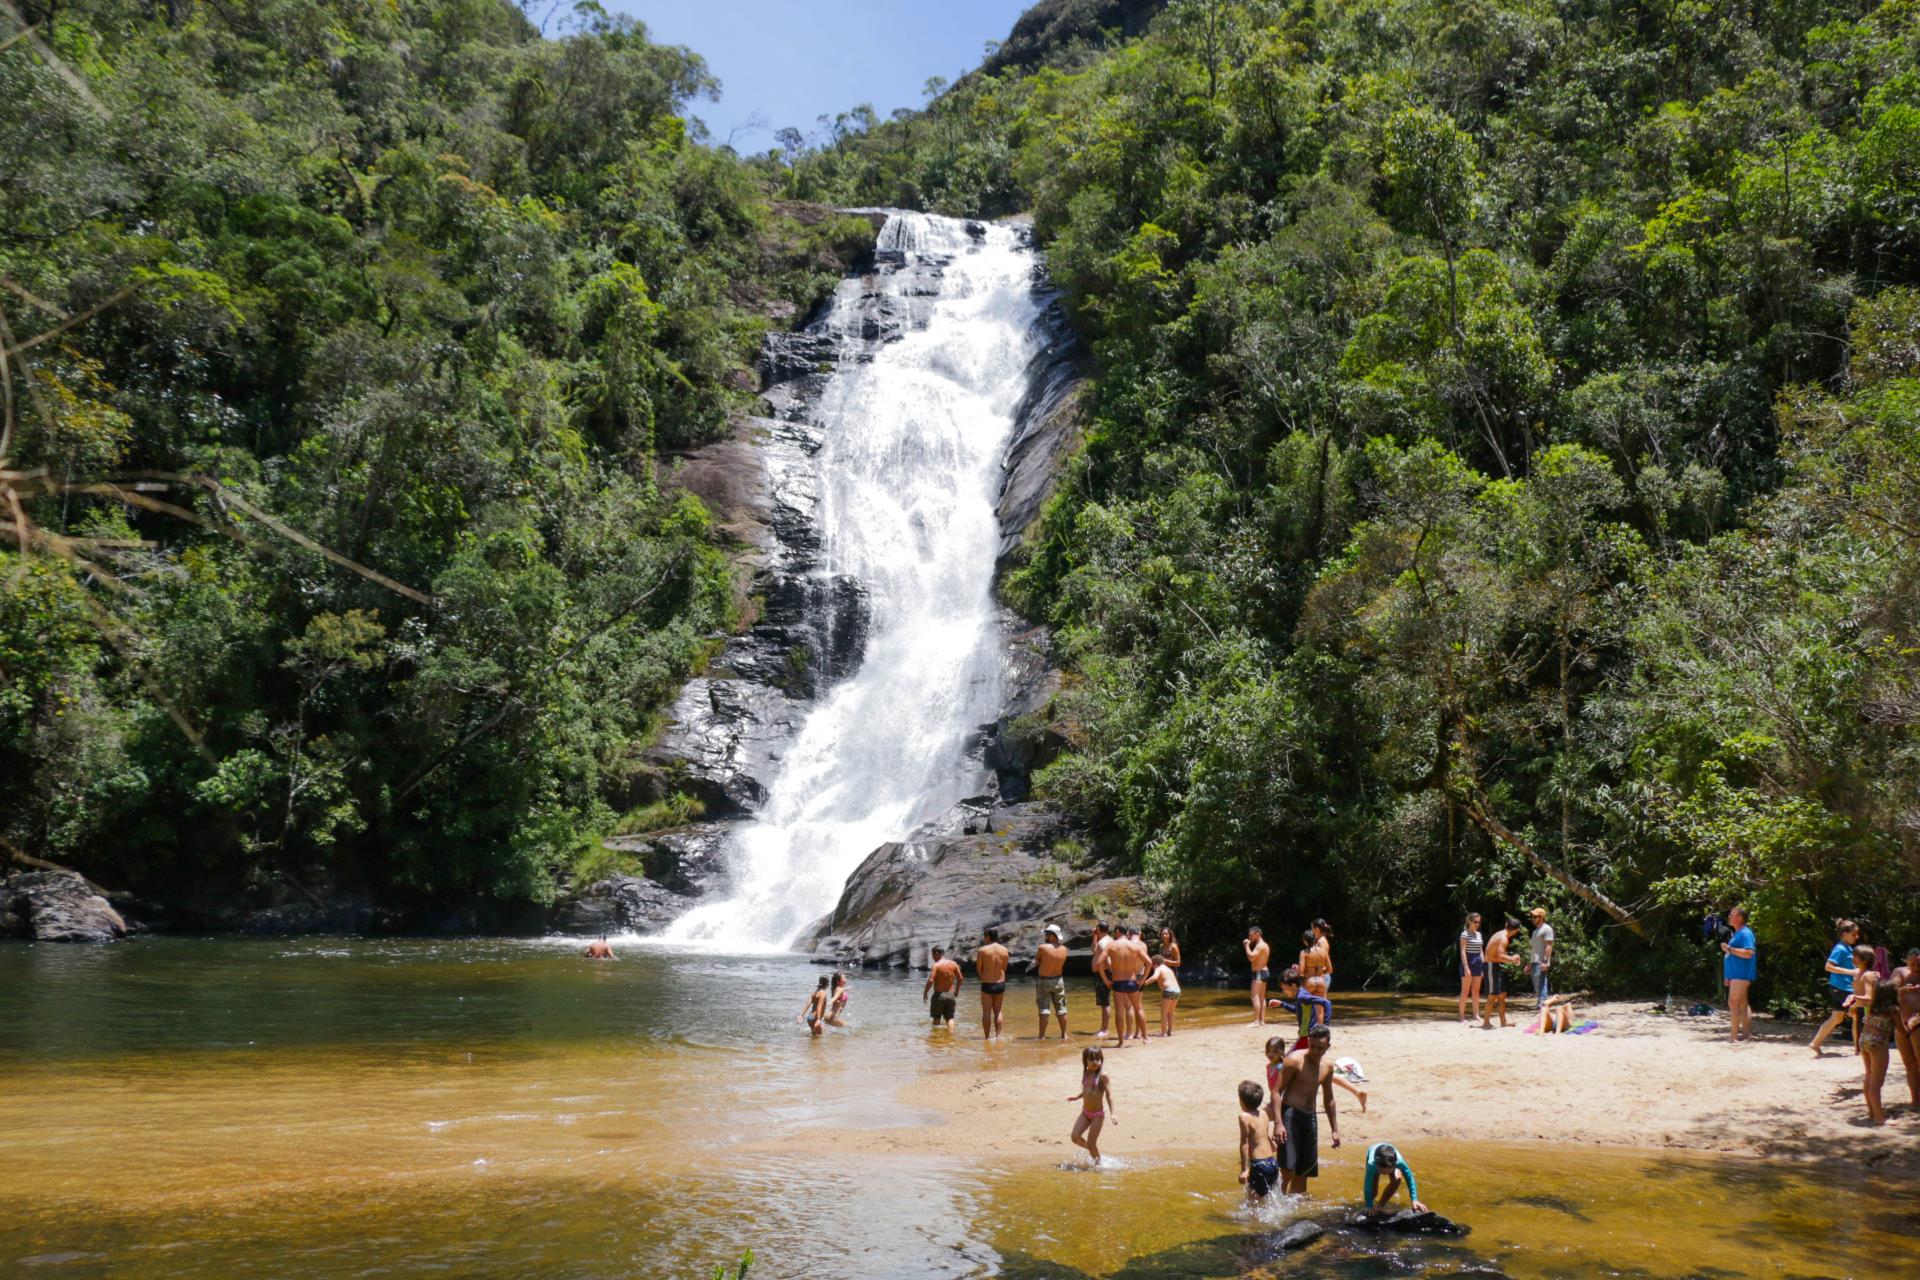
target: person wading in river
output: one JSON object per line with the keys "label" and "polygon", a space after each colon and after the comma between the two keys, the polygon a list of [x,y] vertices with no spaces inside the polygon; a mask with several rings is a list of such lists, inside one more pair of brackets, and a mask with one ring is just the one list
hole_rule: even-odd
{"label": "person wading in river", "polygon": [[923,989],[923,1001],[928,1001],[933,1024],[951,1029],[957,1008],[957,997],[964,979],[958,964],[945,956],[944,948],[934,947],[931,953],[933,963]]}
{"label": "person wading in river", "polygon": [[1036,1002],[1038,1013],[1038,1039],[1046,1038],[1049,1012],[1057,1016],[1061,1038],[1064,1042],[1068,1035],[1066,988],[1063,975],[1068,953],[1061,941],[1061,932],[1057,925],[1047,925],[1035,956]]}
{"label": "person wading in river", "polygon": [[1101,1020],[1098,1035],[1103,1036],[1108,1032],[1112,1000],[1111,975],[1108,954],[1114,941],[1104,921],[1094,923],[1092,934],[1092,972],[1095,979],[1095,998],[1101,1014]]}
{"label": "person wading in river", "polygon": [[1001,1036],[1003,1029],[1003,1006],[1010,955],[1007,948],[999,942],[996,928],[989,927],[983,930],[984,941],[975,954],[974,961],[980,988],[981,1014],[984,1039],[991,1040]]}
{"label": "person wading in river", "polygon": [[1331,1040],[1331,1027],[1322,1025],[1312,1028],[1307,1049],[1288,1055],[1279,1072],[1273,1097],[1269,1101],[1269,1115],[1285,1142],[1281,1165],[1284,1194],[1306,1194],[1308,1179],[1318,1176],[1318,1118],[1315,1105],[1324,1105],[1333,1149],[1341,1145],[1333,1087],[1333,1065],[1326,1056]]}
{"label": "person wading in river", "polygon": [[1251,994],[1254,1011],[1253,1025],[1265,1025],[1267,1004],[1266,990],[1270,974],[1271,947],[1263,938],[1261,930],[1257,925],[1249,928],[1247,937],[1243,945],[1251,972]]}
{"label": "person wading in river", "polygon": [[817,1037],[823,1034],[830,993],[829,988],[830,976],[822,975],[819,979],[816,989],[810,994],[800,1015],[796,1018],[796,1022],[804,1020],[812,1035]]}
{"label": "person wading in river", "polygon": [[584,953],[586,958],[600,960],[612,960],[617,958],[603,935],[596,941],[589,944]]}

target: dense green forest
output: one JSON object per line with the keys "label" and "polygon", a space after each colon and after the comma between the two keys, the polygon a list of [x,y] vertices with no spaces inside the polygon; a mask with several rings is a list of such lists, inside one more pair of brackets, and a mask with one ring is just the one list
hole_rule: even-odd
{"label": "dense green forest", "polygon": [[185,885],[229,901],[246,886],[533,900],[613,822],[627,768],[655,714],[741,608],[727,556],[697,501],[660,492],[656,464],[664,453],[714,437],[750,400],[761,333],[810,309],[873,239],[867,221],[775,207],[776,166],[704,144],[682,113],[715,86],[701,60],[588,3],[551,39],[505,0],[9,0],[0,14],[0,281],[6,359],[0,582],[0,830],[14,853],[76,865],[106,884],[177,898]]}
{"label": "dense green forest", "polygon": [[1447,970],[1461,912],[1551,906],[1571,979],[1625,981],[1706,975],[1718,953],[1698,944],[1701,914],[1749,901],[1779,1000],[1810,991],[1828,917],[1853,914],[1888,946],[1920,941],[1920,2],[1749,0],[1175,0],[1135,39],[1111,25],[1147,5],[1051,0],[1025,21],[1020,47],[902,120],[843,120],[840,138],[791,165],[789,194],[986,216],[1027,209],[1088,346],[1096,385],[1085,444],[1005,593],[1054,626],[1070,680],[1051,717],[1073,748],[1043,775],[1043,791],[1090,823],[1110,849],[1166,881],[1185,920],[1336,920],[1355,968],[1428,983]]}

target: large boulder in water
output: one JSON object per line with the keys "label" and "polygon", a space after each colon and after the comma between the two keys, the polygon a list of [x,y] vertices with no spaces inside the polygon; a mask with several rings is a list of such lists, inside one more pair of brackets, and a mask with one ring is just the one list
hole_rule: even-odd
{"label": "large boulder in water", "polygon": [[964,803],[911,839],[881,845],[853,872],[834,911],[816,924],[799,946],[825,963],[924,968],[936,944],[963,959],[978,945],[983,929],[994,925],[1018,960],[1031,956],[1048,923],[1060,925],[1070,950],[1070,971],[1086,972],[1090,963],[1091,923],[1096,916],[1138,919],[1145,905],[1139,878],[1105,876],[1098,867],[1084,866],[1070,829],[1057,812],[1035,802],[1001,807]]}
{"label": "large boulder in water", "polygon": [[22,872],[0,881],[0,936],[13,936],[53,942],[106,942],[126,935],[127,924],[120,914],[77,873],[65,869]]}

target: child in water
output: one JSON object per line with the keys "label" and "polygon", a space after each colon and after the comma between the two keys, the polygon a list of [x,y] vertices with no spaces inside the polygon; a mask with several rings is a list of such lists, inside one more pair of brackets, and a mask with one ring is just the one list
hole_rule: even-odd
{"label": "child in water", "polygon": [[[1292,967],[1282,976],[1280,986],[1282,997],[1269,999],[1267,1005],[1297,1013],[1300,1037],[1292,1045],[1293,1052],[1302,1050],[1307,1046],[1309,1033],[1315,1025],[1331,1025],[1332,1005],[1328,998],[1302,990],[1302,978],[1298,967]],[[1276,1037],[1267,1042],[1269,1090],[1277,1078],[1278,1064],[1287,1051],[1284,1041]],[[1367,1110],[1368,1093],[1347,1078],[1343,1072],[1336,1070],[1333,1081],[1358,1099],[1363,1113]],[[1277,1056],[1274,1047],[1277,1043],[1282,1045]]]}
{"label": "child in water", "polygon": [[844,1016],[850,996],[847,979],[845,973],[835,973],[832,977],[831,996],[825,1022],[833,1027],[845,1027]]}
{"label": "child in water", "polygon": [[1080,1092],[1067,1099],[1082,1101],[1082,1109],[1073,1126],[1070,1140],[1087,1151],[1093,1163],[1098,1164],[1100,1159],[1097,1141],[1106,1120],[1111,1116],[1116,1119],[1110,1082],[1104,1071],[1104,1052],[1096,1047],[1083,1048],[1083,1074]]}
{"label": "child in water", "polygon": [[1279,1180],[1278,1153],[1270,1125],[1261,1113],[1265,1095],[1261,1086],[1255,1081],[1242,1081],[1237,1088],[1241,1111],[1238,1117],[1239,1139],[1239,1180],[1247,1189],[1249,1199],[1255,1201],[1265,1200]]}
{"label": "child in water", "polygon": [[[1382,1216],[1390,1212],[1387,1206],[1404,1184],[1413,1211],[1424,1214],[1428,1209],[1418,1198],[1417,1184],[1412,1170],[1392,1144],[1378,1143],[1370,1147],[1366,1155],[1363,1194],[1365,1212]],[[1378,1184],[1383,1173],[1386,1180],[1384,1188]]]}

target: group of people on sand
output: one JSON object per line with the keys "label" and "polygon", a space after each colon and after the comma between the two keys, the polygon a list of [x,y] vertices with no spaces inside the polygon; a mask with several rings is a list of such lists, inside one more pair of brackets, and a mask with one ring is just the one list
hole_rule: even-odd
{"label": "group of people on sand", "polygon": [[[1288,971],[1300,977],[1299,986],[1311,995],[1323,998],[1330,992],[1333,970],[1331,952],[1332,930],[1326,919],[1315,919],[1302,936],[1297,961]],[[1251,971],[1251,992],[1254,1025],[1265,1025],[1267,1009],[1275,1004],[1267,995],[1271,979],[1272,948],[1259,926],[1251,926],[1242,945]]]}
{"label": "group of people on sand", "polygon": [[1573,995],[1553,996],[1551,982],[1555,937],[1546,909],[1535,907],[1528,914],[1532,926],[1530,935],[1517,917],[1507,916],[1501,929],[1483,939],[1480,912],[1467,912],[1457,941],[1459,989],[1458,1015],[1463,1025],[1470,1025],[1477,1018],[1482,1029],[1493,1029],[1496,1016],[1500,1028],[1516,1025],[1508,1020],[1508,998],[1516,977],[1512,971],[1525,969],[1535,997],[1534,1030],[1545,1034],[1573,1030]]}
{"label": "group of people on sand", "polygon": [[[1909,947],[1900,966],[1894,967],[1886,950],[1867,945],[1861,925],[1849,918],[1834,921],[1836,940],[1824,963],[1830,1011],[1809,1046],[1815,1058],[1824,1057],[1824,1045],[1843,1021],[1849,1022],[1856,1053],[1862,1059],[1864,1072],[1863,1094],[1872,1126],[1887,1124],[1883,1092],[1893,1053],[1897,1051],[1903,1065],[1914,1109],[1920,1112],[1920,947]],[[1737,906],[1728,914],[1728,926],[1738,926],[1734,944],[1745,934],[1746,950],[1755,951],[1745,909]],[[1723,941],[1722,948],[1728,957],[1727,981],[1730,1007],[1733,999],[1732,963],[1741,950]]]}

